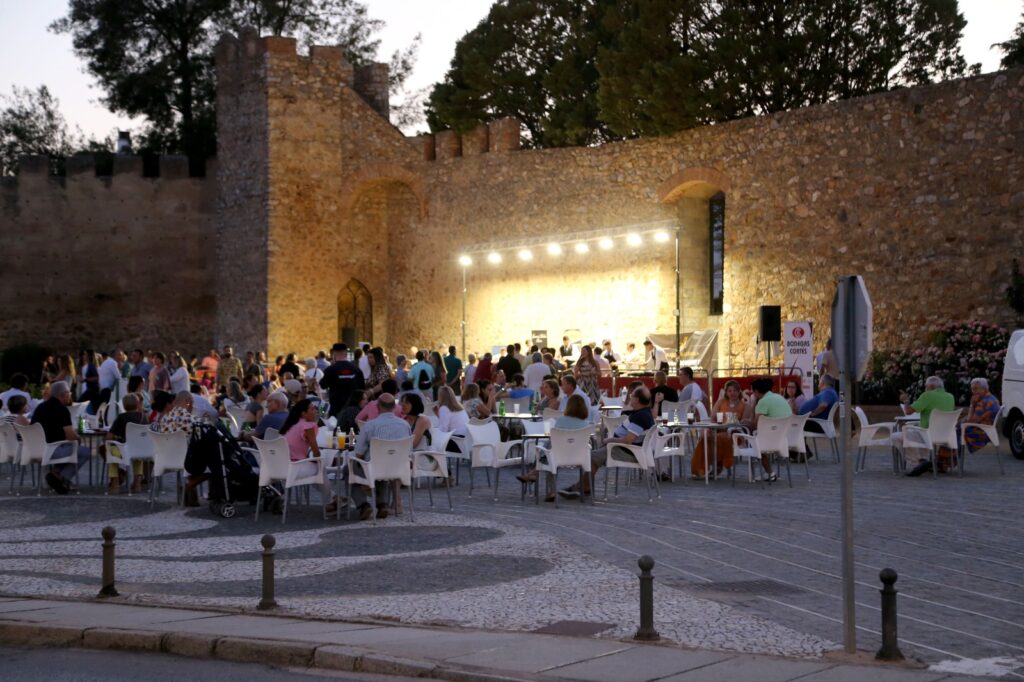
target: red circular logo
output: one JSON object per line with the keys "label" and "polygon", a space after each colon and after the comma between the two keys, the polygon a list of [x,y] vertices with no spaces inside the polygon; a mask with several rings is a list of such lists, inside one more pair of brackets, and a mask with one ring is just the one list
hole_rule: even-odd
{"label": "red circular logo", "polygon": [[792,335],[796,338],[801,338],[804,336],[805,332],[803,328],[799,327],[793,329]]}

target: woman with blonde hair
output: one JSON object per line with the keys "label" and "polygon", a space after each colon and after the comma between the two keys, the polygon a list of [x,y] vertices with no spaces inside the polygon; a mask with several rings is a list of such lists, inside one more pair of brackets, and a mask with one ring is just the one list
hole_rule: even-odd
{"label": "woman with blonde hair", "polygon": [[170,369],[170,384],[172,392],[176,394],[190,389],[191,378],[185,361],[182,355],[176,351],[170,353],[169,363]]}
{"label": "woman with blonde hair", "polygon": [[597,404],[600,399],[600,392],[598,386],[598,377],[600,373],[600,368],[594,359],[592,349],[587,345],[582,345],[580,356],[573,368],[573,375],[576,380],[578,388],[589,397],[591,404]]}
{"label": "woman with blonde hair", "polygon": [[461,436],[465,436],[469,418],[468,414],[456,396],[454,391],[450,386],[444,385],[439,390],[437,403],[434,408],[438,418],[438,428],[442,431]]}

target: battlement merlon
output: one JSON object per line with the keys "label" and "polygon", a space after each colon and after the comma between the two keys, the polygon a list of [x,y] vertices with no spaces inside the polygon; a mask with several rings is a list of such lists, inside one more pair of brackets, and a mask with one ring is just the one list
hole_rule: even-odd
{"label": "battlement merlon", "polygon": [[[206,178],[190,177],[188,158],[183,155],[162,155],[158,156],[159,172],[158,177],[144,177],[144,166],[142,157],[135,155],[114,155],[112,175],[97,175],[97,159],[95,155],[81,152],[65,159],[66,182],[79,182],[107,177],[122,178],[137,178],[141,180],[154,181],[188,180],[202,182],[215,177],[216,171],[215,159],[206,160]],[[50,158],[44,155],[27,155],[19,157],[17,178],[19,182],[50,179]]]}

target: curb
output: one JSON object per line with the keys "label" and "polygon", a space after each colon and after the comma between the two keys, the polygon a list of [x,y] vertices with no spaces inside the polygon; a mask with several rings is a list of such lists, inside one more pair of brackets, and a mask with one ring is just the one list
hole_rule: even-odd
{"label": "curb", "polygon": [[142,631],[113,628],[79,628],[56,625],[0,621],[0,643],[19,647],[74,647],[91,649],[173,654],[194,658],[212,658],[234,662],[257,663],[281,667],[296,667],[447,680],[454,682],[533,682],[550,678],[529,674],[512,676],[487,669],[393,656],[366,649],[333,644],[311,645],[298,642],[177,632]]}

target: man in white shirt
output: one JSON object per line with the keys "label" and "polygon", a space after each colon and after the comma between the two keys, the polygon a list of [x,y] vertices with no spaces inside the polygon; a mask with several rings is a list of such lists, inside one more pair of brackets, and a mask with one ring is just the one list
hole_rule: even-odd
{"label": "man in white shirt", "polygon": [[566,374],[561,377],[560,382],[559,410],[564,413],[568,400],[571,395],[578,395],[582,397],[588,407],[589,417],[589,422],[594,423],[599,411],[597,406],[591,404],[590,397],[578,387],[576,380],[571,374]]}
{"label": "man in white shirt", "polygon": [[365,343],[362,347],[362,354],[357,363],[360,370],[364,377],[364,382],[369,382],[371,371],[368,360],[368,356],[370,349],[370,345]]}
{"label": "man in white shirt", "polygon": [[700,386],[695,382],[692,368],[685,366],[681,368],[680,379],[681,388],[679,392],[679,402],[685,402],[691,400],[698,401],[703,399],[704,395]]}
{"label": "man in white shirt", "polygon": [[593,354],[594,360],[598,367],[600,376],[607,377],[611,377],[611,364],[603,355],[600,350],[595,348]]}
{"label": "man in white shirt", "polygon": [[22,373],[16,373],[11,378],[11,388],[4,392],[0,393],[0,402],[4,408],[7,408],[9,399],[14,396],[21,396],[25,398],[29,405],[29,414],[33,411],[36,405],[39,401],[33,400],[31,395],[25,390],[28,386],[28,377]]}
{"label": "man in white shirt", "polygon": [[115,349],[100,365],[98,369],[98,378],[100,390],[100,403],[109,402],[113,396],[115,400],[121,397],[116,393],[120,385],[121,373],[121,367],[126,359],[125,353],[120,349]]}
{"label": "man in white shirt", "polygon": [[546,376],[553,374],[551,367],[543,361],[543,356],[539,351],[532,354],[532,361],[526,368],[523,373],[524,377],[525,386],[535,391],[539,390]]}
{"label": "man in white shirt", "polygon": [[646,369],[650,371],[666,370],[668,364],[667,357],[663,349],[654,345],[650,338],[644,341],[646,365]]}
{"label": "man in white shirt", "polygon": [[635,343],[630,342],[626,344],[626,352],[621,361],[625,367],[635,367],[643,363],[643,358],[641,354],[637,352]]}

